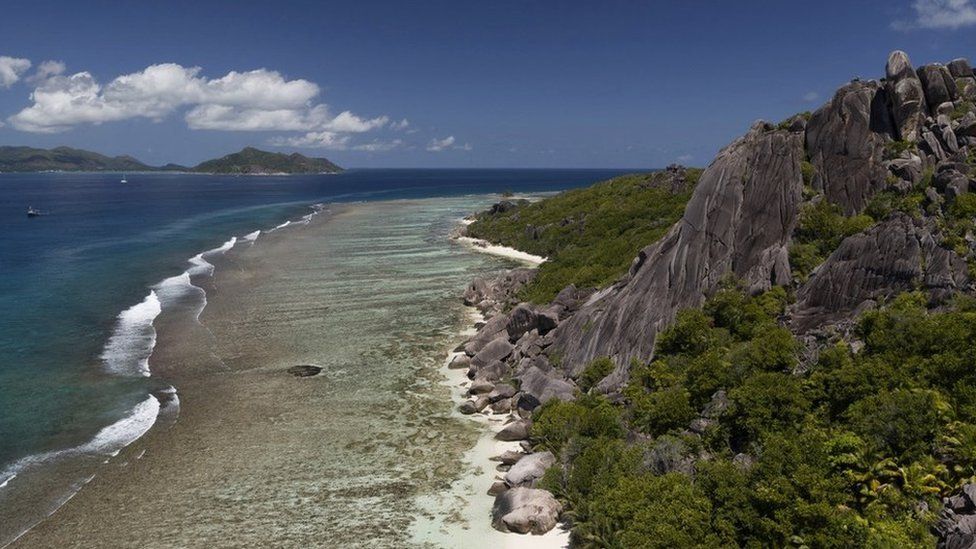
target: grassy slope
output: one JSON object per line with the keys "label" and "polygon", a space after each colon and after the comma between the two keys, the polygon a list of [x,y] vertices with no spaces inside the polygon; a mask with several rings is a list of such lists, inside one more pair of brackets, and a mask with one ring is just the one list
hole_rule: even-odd
{"label": "grassy slope", "polygon": [[[524,290],[522,298],[539,303],[549,302],[565,285],[574,284],[578,287],[601,287],[609,284],[625,274],[631,262],[641,248],[659,239],[681,216],[700,171],[688,170],[688,183],[680,193],[672,193],[666,173],[624,175],[586,188],[565,192],[553,197],[500,214],[482,213],[468,228],[469,235],[550,258],[540,268],[536,281]],[[541,229],[536,236],[531,233],[532,226]]]}

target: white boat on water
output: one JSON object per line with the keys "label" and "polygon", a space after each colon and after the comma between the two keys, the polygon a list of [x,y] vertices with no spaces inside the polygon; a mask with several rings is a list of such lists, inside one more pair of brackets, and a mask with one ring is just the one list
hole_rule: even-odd
{"label": "white boat on water", "polygon": [[125,174],[123,174],[121,179],[120,183],[124,184],[128,182],[127,181]]}

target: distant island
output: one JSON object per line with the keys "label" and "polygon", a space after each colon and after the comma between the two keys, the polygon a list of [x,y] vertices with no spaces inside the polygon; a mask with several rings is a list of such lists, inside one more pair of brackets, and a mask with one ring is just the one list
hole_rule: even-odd
{"label": "distant island", "polygon": [[267,152],[251,147],[247,147],[239,152],[227,155],[223,157],[203,162],[191,170],[195,172],[221,174],[245,174],[252,175],[338,173],[343,169],[325,158],[310,158],[298,153],[287,154]]}
{"label": "distant island", "polygon": [[157,171],[175,171],[201,173],[255,175],[337,173],[343,169],[325,158],[310,158],[298,153],[289,154],[268,152],[248,146],[239,152],[203,162],[192,168],[172,163],[161,166],[150,166],[130,156],[111,157],[94,152],[67,147],[46,149],[18,146],[1,146],[0,151],[0,172],[89,171],[146,172]]}

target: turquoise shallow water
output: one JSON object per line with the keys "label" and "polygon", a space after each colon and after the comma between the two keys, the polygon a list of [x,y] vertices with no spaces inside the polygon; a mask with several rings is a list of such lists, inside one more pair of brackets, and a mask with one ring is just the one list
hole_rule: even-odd
{"label": "turquoise shallow water", "polygon": [[[205,275],[224,245],[307,214],[314,203],[464,195],[508,190],[538,192],[585,185],[619,173],[611,171],[467,170],[367,170],[335,176],[245,178],[180,175],[129,175],[129,184],[121,187],[115,174],[0,174],[0,425],[0,486],[0,512],[4,506],[4,492],[16,484],[18,471],[88,454],[98,456],[112,453],[151,426],[160,402],[148,395],[169,389],[167,382],[147,375],[156,334],[152,321],[170,304],[204,299],[183,274]],[[50,214],[27,220],[24,211],[29,204]]]}

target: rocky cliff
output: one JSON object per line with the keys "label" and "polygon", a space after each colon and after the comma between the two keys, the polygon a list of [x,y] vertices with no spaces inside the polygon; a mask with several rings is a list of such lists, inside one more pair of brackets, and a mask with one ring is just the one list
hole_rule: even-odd
{"label": "rocky cliff", "polygon": [[[884,81],[854,81],[840,88],[829,102],[806,119],[800,115],[777,127],[759,121],[747,134],[724,149],[703,174],[681,220],[666,237],[640,251],[628,276],[613,288],[599,294],[554,333],[554,346],[568,375],[577,375],[582,366],[598,356],[611,356],[620,368],[602,385],[610,392],[624,381],[631,357],[647,361],[653,354],[655,336],[681,309],[697,306],[728,276],[734,276],[754,291],[792,283],[787,252],[800,210],[804,183],[800,164],[809,163],[808,183],[819,200],[828,200],[848,215],[863,212],[875,196],[884,191],[903,194],[933,188],[927,200],[934,204],[968,191],[973,180],[972,165],[966,163],[976,149],[976,114],[972,102],[976,98],[973,71],[966,60],[952,61],[953,72],[941,65],[927,65],[914,71],[905,53],[896,51],[889,57]],[[874,227],[845,241],[804,285],[798,285],[794,327],[802,332],[829,320],[838,323],[868,303],[920,285],[931,291],[936,300],[970,284],[966,262],[954,251],[941,246],[943,231],[933,217],[912,220],[900,213]],[[949,183],[939,188],[939,178],[922,182],[925,173],[944,174]]]}
{"label": "rocky cliff", "polygon": [[[959,293],[973,293],[973,267],[976,263],[976,195],[968,196],[976,186],[976,75],[966,59],[914,68],[904,51],[890,54],[882,80],[853,81],[839,89],[830,101],[811,114],[798,115],[777,125],[758,121],[745,135],[724,148],[703,173],[681,218],[664,236],[638,251],[626,276],[604,289],[565,288],[552,303],[542,306],[516,302],[519,288],[532,280],[532,271],[519,270],[495,280],[475,280],[465,293],[465,303],[478,307],[490,317],[478,334],[461,348],[454,367],[466,367],[480,394],[491,394],[495,384],[520,388],[500,399],[473,397],[461,410],[473,414],[489,407],[515,411],[514,430],[527,438],[530,413],[550,399],[571,400],[580,395],[581,375],[594,358],[609,357],[613,364],[593,389],[619,402],[633,362],[647,363],[654,355],[657,336],[682,310],[699,307],[728,280],[752,294],[782,286],[795,299],[778,321],[805,344],[808,358],[850,333],[854,318],[905,291],[920,291],[927,299],[927,307],[936,311]],[[865,227],[837,241],[810,273],[798,274],[790,262],[805,215],[819,206],[836,209],[840,216],[859,216]],[[941,535],[976,535],[953,514],[940,527]],[[496,515],[496,523],[514,530],[527,527],[515,524]],[[549,523],[556,505],[546,505],[541,520]],[[533,488],[532,482],[509,484],[498,489]],[[507,498],[499,507],[507,517],[513,505]]]}

